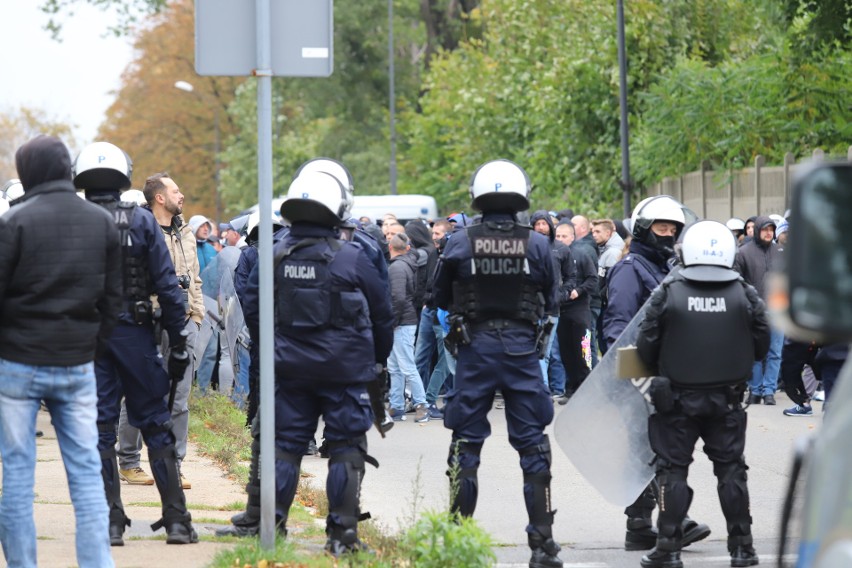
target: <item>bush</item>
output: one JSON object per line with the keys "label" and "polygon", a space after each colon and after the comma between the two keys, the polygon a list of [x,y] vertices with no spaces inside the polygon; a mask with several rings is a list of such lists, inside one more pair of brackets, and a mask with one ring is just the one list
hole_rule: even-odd
{"label": "bush", "polygon": [[402,541],[402,549],[413,565],[419,568],[443,568],[455,566],[464,566],[469,568],[490,566],[495,563],[496,557],[492,550],[491,536],[486,532],[471,518],[461,517],[448,512],[426,512],[404,535]]}

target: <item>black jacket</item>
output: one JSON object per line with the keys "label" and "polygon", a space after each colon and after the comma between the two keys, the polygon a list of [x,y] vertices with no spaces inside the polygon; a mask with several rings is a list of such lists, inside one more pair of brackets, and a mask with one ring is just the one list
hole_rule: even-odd
{"label": "black jacket", "polygon": [[755,287],[762,299],[766,300],[765,278],[772,269],[779,255],[778,246],[773,242],[767,243],[760,241],[759,235],[760,229],[775,223],[768,216],[760,216],[755,219],[754,232],[755,237],[741,246],[737,252],[733,268],[742,275],[745,281]]}
{"label": "black jacket", "polygon": [[84,364],[94,359],[97,342],[107,340],[121,308],[121,254],[117,229],[113,218],[105,209],[79,198],[70,179],[58,179],[25,188],[25,197],[0,218],[0,357],[20,363],[38,366],[72,366]]}

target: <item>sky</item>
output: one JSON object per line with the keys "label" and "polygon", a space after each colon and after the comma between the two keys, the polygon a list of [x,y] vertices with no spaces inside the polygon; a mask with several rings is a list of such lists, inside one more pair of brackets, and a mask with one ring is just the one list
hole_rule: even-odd
{"label": "sky", "polygon": [[38,10],[39,0],[1,0],[0,5],[0,21],[4,22],[3,53],[0,57],[0,112],[7,112],[23,105],[44,110],[50,117],[73,125],[77,142],[82,146],[94,141],[97,130],[120,85],[121,74],[132,59],[133,51],[129,39],[107,36],[103,33],[115,17],[81,2],[74,3],[74,16],[62,15],[63,29],[61,43],[52,39],[50,33],[43,29],[49,17]]}

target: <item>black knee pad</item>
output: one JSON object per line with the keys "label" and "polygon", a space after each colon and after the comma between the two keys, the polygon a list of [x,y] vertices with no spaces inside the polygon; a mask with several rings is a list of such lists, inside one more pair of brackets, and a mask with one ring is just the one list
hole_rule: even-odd
{"label": "black knee pad", "polygon": [[[370,513],[360,513],[360,486],[366,471],[366,462],[378,468],[378,462],[367,454],[367,444],[366,435],[348,440],[329,442],[329,469],[336,464],[342,464],[346,471],[346,482],[343,488],[341,502],[334,505],[330,503],[329,518],[334,517],[334,523],[330,522],[329,530],[338,530],[330,525],[337,525],[344,530],[355,530],[357,522],[370,518]],[[341,536],[335,532],[335,540],[341,540]]]}

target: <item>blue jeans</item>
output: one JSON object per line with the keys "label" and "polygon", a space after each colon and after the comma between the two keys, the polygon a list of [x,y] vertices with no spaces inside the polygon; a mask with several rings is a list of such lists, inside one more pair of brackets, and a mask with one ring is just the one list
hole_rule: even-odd
{"label": "blue jeans", "polygon": [[562,361],[558,341],[554,341],[548,357],[548,366],[549,386],[551,394],[564,394],[566,386],[566,373]]}
{"label": "blue jeans", "polygon": [[[433,322],[436,322],[435,316],[436,312],[434,308],[424,307],[421,313],[417,335],[415,349],[415,363],[424,386],[428,387],[432,370],[431,366],[433,354],[438,344],[439,340],[433,330]],[[440,357],[443,350],[441,345]]]}
{"label": "blue jeans", "polygon": [[753,369],[753,373],[749,385],[750,393],[761,396],[768,395],[774,395],[776,391],[781,359],[781,353],[784,337],[782,332],[772,328],[771,333],[769,352],[764,360],[755,362]]}
{"label": "blue jeans", "polygon": [[548,339],[548,345],[545,352],[546,356],[538,360],[541,368],[544,383],[547,387],[549,384],[548,365],[549,367],[550,354],[554,344],[554,340],[556,336],[556,328],[558,324],[558,316],[554,322],[554,327]]}
{"label": "blue jeans", "polygon": [[394,328],[394,339],[392,351],[387,365],[391,380],[390,393],[390,407],[398,411],[403,411],[405,407],[404,393],[406,386],[410,389],[413,405],[425,404],[426,400],[425,391],[415,363],[414,352],[414,338],[416,329],[416,325],[402,325]]}
{"label": "blue jeans", "polygon": [[433,334],[437,341],[438,359],[436,364],[429,379],[426,395],[427,404],[433,404],[435,403],[446,380],[451,374],[448,362],[451,358],[446,351],[444,344],[444,333],[443,329],[438,323],[432,326]]}
{"label": "blue jeans", "polygon": [[249,390],[249,379],[250,353],[249,349],[240,344],[237,345],[238,361],[238,372],[236,373],[232,398],[239,409],[244,409],[247,405]]}
{"label": "blue jeans", "polygon": [[98,447],[96,380],[92,363],[68,367],[33,366],[0,359],[0,456],[3,462],[2,499],[0,503],[0,540],[9,567],[33,567],[37,566],[36,537],[33,510],[36,451],[35,424],[42,399],[50,412],[63,459],[76,518],[76,549],[77,563],[81,568],[114,566],[110,551],[108,529],[109,515],[101,475],[101,462]]}

